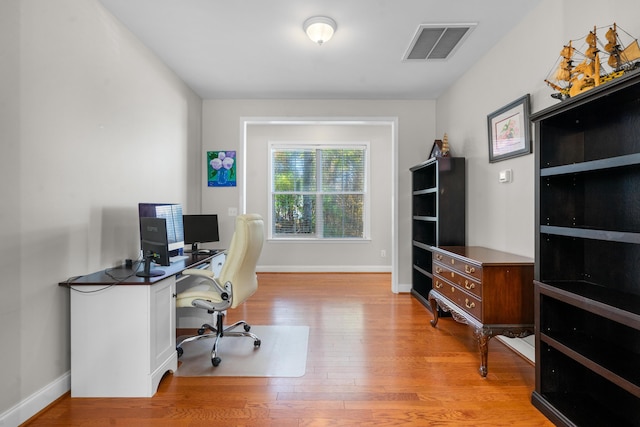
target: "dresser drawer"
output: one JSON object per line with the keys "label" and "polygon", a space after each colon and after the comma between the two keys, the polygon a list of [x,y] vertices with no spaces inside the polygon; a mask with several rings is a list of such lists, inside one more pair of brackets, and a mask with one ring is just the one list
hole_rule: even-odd
{"label": "dresser drawer", "polygon": [[471,293],[481,300],[482,296],[482,288],[481,281],[477,280],[473,280],[466,276],[461,275],[457,270],[452,269],[445,265],[433,262],[433,272],[438,275],[456,284],[467,291]]}
{"label": "dresser drawer", "polygon": [[482,266],[466,262],[461,259],[445,254],[438,252],[434,252],[434,260],[439,262],[458,272],[463,273],[481,281],[482,277]]}
{"label": "dresser drawer", "polygon": [[464,311],[471,315],[478,320],[481,321],[482,313],[482,303],[477,297],[463,290],[454,284],[440,277],[436,276],[434,279],[434,288],[457,306],[462,311]]}

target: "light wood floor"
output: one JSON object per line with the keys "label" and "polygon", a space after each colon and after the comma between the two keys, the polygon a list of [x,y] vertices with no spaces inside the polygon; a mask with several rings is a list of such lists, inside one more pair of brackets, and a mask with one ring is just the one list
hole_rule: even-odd
{"label": "light wood floor", "polygon": [[257,293],[240,308],[228,313],[227,322],[243,319],[258,325],[310,325],[309,350],[306,375],[299,378],[178,378],[168,374],[162,381],[156,395],[151,398],[70,398],[68,393],[28,422],[28,426],[304,426],[552,426],[550,422],[530,404],[530,395],[534,387],[534,366],[496,340],[491,340],[489,348],[489,373],[485,379],[478,374],[479,354],[470,328],[456,323],[450,318],[441,318],[436,329],[429,325],[430,313],[409,294],[391,294],[389,274],[293,274],[264,273],[259,275],[260,288]]}

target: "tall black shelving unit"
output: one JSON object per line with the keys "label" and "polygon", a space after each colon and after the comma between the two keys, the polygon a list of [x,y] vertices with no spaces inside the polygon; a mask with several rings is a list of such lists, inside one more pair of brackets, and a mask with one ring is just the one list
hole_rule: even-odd
{"label": "tall black shelving unit", "polygon": [[426,306],[430,307],[427,298],[429,292],[432,288],[432,254],[431,247],[440,245],[457,246],[464,246],[466,237],[465,226],[465,193],[466,179],[465,158],[457,157],[441,157],[432,159],[411,168],[412,176],[412,294]]}
{"label": "tall black shelving unit", "polygon": [[532,115],[535,126],[536,178],[535,316],[536,328],[536,386],[532,396],[532,403],[558,426],[640,426],[640,237],[640,73],[634,72]]}

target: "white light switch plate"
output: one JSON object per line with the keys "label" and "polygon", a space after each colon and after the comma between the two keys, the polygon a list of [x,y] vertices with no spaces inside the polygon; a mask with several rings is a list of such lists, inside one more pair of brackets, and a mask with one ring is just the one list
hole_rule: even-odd
{"label": "white light switch plate", "polygon": [[499,174],[499,182],[503,183],[507,183],[511,182],[512,178],[512,170],[510,169],[505,169],[507,170],[500,171]]}

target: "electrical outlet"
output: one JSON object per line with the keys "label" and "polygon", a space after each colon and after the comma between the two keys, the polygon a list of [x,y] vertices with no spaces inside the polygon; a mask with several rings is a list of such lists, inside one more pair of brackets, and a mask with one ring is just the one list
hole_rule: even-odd
{"label": "electrical outlet", "polygon": [[386,250],[382,249],[384,250],[381,250],[381,256],[382,258],[386,258]]}
{"label": "electrical outlet", "polygon": [[234,207],[230,207],[229,209],[228,207],[228,216],[237,216],[238,214],[238,209]]}

